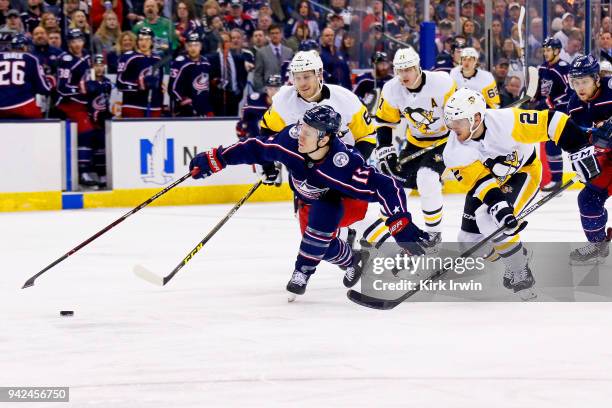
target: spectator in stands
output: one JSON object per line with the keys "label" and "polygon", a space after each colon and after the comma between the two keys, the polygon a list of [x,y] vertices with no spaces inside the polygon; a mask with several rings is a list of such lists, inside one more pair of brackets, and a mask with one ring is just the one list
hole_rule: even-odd
{"label": "spectator in stands", "polygon": [[107,61],[108,73],[113,74],[117,74],[118,62],[120,56],[127,52],[134,51],[136,46],[136,35],[130,31],[125,31],[120,34],[117,42],[114,49],[109,52],[107,56]]}
{"label": "spectator in stands", "polygon": [[231,45],[229,32],[220,32],[220,38],[219,49],[215,52],[208,55],[207,58],[211,65],[210,77],[211,91],[211,98],[213,109],[215,116],[238,116],[238,104],[242,98],[244,89],[247,81],[247,73],[244,67],[244,61],[240,55],[231,51],[230,46]]}
{"label": "spectator in stands", "polygon": [[144,0],[127,0],[126,3],[127,12],[126,16],[127,20],[125,29],[126,28],[132,29],[134,25],[140,22],[145,20],[145,16],[143,14],[144,4]]}
{"label": "spectator in stands", "polygon": [[[286,26],[285,36],[288,37],[295,35],[298,27],[305,25],[308,27],[309,37],[307,38],[316,39],[320,36],[320,32],[317,20],[317,17],[312,9],[309,1],[300,1],[297,5],[296,9],[289,20],[287,21]],[[295,44],[299,46],[299,41]],[[306,39],[300,39],[301,41]]]}
{"label": "spectator in stands", "polygon": [[355,38],[352,33],[346,32],[343,37],[341,43],[339,50],[339,54],[348,64],[351,69],[355,69],[359,67],[357,65],[359,54],[359,50],[357,46],[357,42]]}
{"label": "spectator in stands", "polygon": [[612,20],[610,16],[605,16],[607,17],[603,17],[601,23],[601,30],[604,32],[612,32]]}
{"label": "spectator in stands", "polygon": [[491,43],[493,59],[493,62],[497,61],[501,57],[504,38],[503,37],[503,28],[501,20],[496,18],[492,20],[491,27]]}
{"label": "spectator in stands", "polygon": [[242,30],[247,36],[250,39],[256,27],[250,16],[243,12],[242,0],[231,0],[230,14],[225,17],[226,24],[229,29],[238,28]]}
{"label": "spectator in stands", "polygon": [[247,73],[252,71],[255,67],[255,53],[251,50],[245,46],[245,36],[241,29],[235,28],[230,31],[231,50],[235,53],[241,56],[244,61],[245,68]]}
{"label": "spectator in stands", "polygon": [[563,48],[567,48],[569,36],[571,32],[575,27],[575,18],[573,14],[566,12],[562,18],[562,29],[554,34],[553,38],[559,39],[561,41]]}
{"label": "spectator in stands", "polygon": [[10,8],[10,0],[0,0],[0,26],[2,26],[6,24],[6,17],[8,12]]}
{"label": "spectator in stands", "polygon": [[[598,43],[600,50],[601,53],[605,54],[609,57],[612,57],[612,34],[609,32],[601,32],[598,37]],[[601,57],[604,58],[606,57]]]}
{"label": "spectator in stands", "polygon": [[222,15],[220,4],[215,0],[207,0],[202,7],[202,22],[207,28],[210,24],[213,17]]}
{"label": "spectator in stands", "polygon": [[497,62],[494,67],[493,74],[495,78],[496,82],[497,89],[503,89],[509,70],[509,61],[505,58],[501,57]]}
{"label": "spectator in stands", "polygon": [[583,46],[584,40],[582,32],[579,29],[575,28],[570,31],[568,36],[567,45],[563,49],[560,54],[561,59],[565,61],[569,64],[571,64],[575,58],[581,55],[581,53]]}
{"label": "spectator in stands", "polygon": [[255,56],[259,50],[267,45],[267,40],[265,34],[262,30],[256,29],[258,30],[255,30],[251,39],[251,45],[253,50],[255,51]]}
{"label": "spectator in stands", "polygon": [[339,53],[334,44],[334,33],[332,29],[328,27],[323,29],[321,37],[321,57],[324,67],[324,71],[330,75],[328,83],[340,85],[348,89],[352,89],[349,64],[344,58],[344,56]]}
{"label": "spectator in stands", "polygon": [[520,96],[521,86],[521,79],[517,76],[508,76],[505,81],[503,87],[500,92],[501,108],[513,103],[518,100]]}
{"label": "spectator in stands", "polygon": [[6,18],[6,24],[0,28],[0,30],[9,30],[16,33],[21,33],[24,31],[23,24],[21,20],[19,12],[14,9],[8,11]]}
{"label": "spectator in stands", "polygon": [[31,53],[37,57],[46,75],[55,76],[57,69],[57,64],[59,56],[62,54],[62,50],[49,45],[48,36],[47,32],[41,25],[33,30],[32,39],[33,46],[31,52]]}
{"label": "spectator in stands", "polygon": [[62,44],[62,38],[61,31],[58,29],[51,29],[47,31],[48,37],[48,42],[50,46],[60,49],[63,49]]}
{"label": "spectator in stands", "polygon": [[[366,33],[371,25],[375,23],[382,23],[383,13],[383,2],[379,0],[375,0],[372,4],[372,12],[367,14],[362,20],[361,25],[361,29],[363,33]],[[393,22],[395,23],[395,20],[393,16],[387,12],[384,13],[385,17],[386,23]],[[343,15],[339,13],[334,14],[343,20]]]}
{"label": "spectator in stands", "polygon": [[176,9],[174,19],[174,24],[176,32],[176,36],[182,49],[189,34],[194,33],[201,35],[202,31],[202,27],[200,21],[196,19],[194,0],[182,0],[176,3]]}
{"label": "spectator in stands", "polygon": [[220,34],[223,29],[223,20],[221,16],[215,16],[211,18],[209,28],[205,32],[202,40],[203,44],[203,52],[205,55],[214,52],[219,48],[220,40]]}
{"label": "spectator in stands", "polygon": [[343,20],[345,26],[348,26],[359,21],[359,17],[357,13],[353,14],[352,9],[347,6],[348,1],[344,0],[332,0],[329,9],[332,11],[327,11],[326,13],[321,15],[321,26],[325,25],[329,20],[329,14],[335,14],[341,16]]}
{"label": "spectator in stands", "polygon": [[286,45],[290,48],[295,52],[297,52],[300,43],[310,38],[310,29],[305,23],[301,22],[296,25],[295,32],[286,42]]}
{"label": "spectator in stands", "polygon": [[[123,1],[125,0],[92,0],[91,14],[90,19],[91,17],[92,31],[96,33],[98,29],[103,22],[105,13],[108,11],[112,11],[114,12],[118,22],[118,27],[121,27],[123,22],[123,12],[124,8]],[[126,0],[129,2],[130,0]]]}
{"label": "spectator in stands", "polygon": [[259,92],[263,92],[266,81],[271,75],[280,75],[282,62],[293,57],[293,50],[282,44],[282,31],[279,25],[272,25],[268,33],[269,45],[261,49],[257,54],[256,58],[254,76],[253,78],[255,90]]}
{"label": "spectator in stands", "polygon": [[145,0],[143,11],[144,11],[145,19],[135,24],[132,30],[134,33],[138,33],[141,27],[148,27],[154,32],[154,51],[161,54],[171,54],[173,50],[177,49],[178,43],[175,31],[170,20],[160,15],[160,10],[156,0]]}
{"label": "spectator in stands", "polygon": [[[472,46],[470,38],[474,36],[478,37],[482,34],[482,29],[481,24],[477,21],[479,17],[475,14],[474,3],[472,0],[463,0],[461,3],[460,12],[462,23],[463,31],[464,35],[468,41],[468,45]],[[473,30],[466,36],[465,25],[467,21],[471,22],[473,26]]]}
{"label": "spectator in stands", "polygon": [[85,49],[88,50],[90,49],[91,33],[86,14],[81,10],[77,10],[72,13],[71,17],[71,21],[68,29],[79,29],[83,33],[85,41]]}
{"label": "spectator in stands", "polygon": [[[454,27],[456,26],[456,12],[455,1],[449,0],[447,0],[444,9],[444,17],[442,21],[448,22],[450,24]],[[502,1],[504,0],[499,0]]]}
{"label": "spectator in stands", "polygon": [[507,38],[512,34],[512,30],[515,25],[518,25],[518,20],[520,16],[520,12],[521,8],[520,4],[515,2],[508,5],[508,17],[505,21],[504,34]]}
{"label": "spectator in stands", "polygon": [[466,39],[466,43],[469,47],[473,47],[475,41],[478,42],[478,38],[476,37],[475,30],[476,30],[475,25],[473,20],[467,20],[467,19],[463,22],[462,29],[462,34]]}
{"label": "spectator in stands", "polygon": [[273,23],[273,21],[272,17],[267,15],[262,15],[264,16],[260,16],[257,22],[257,29],[261,30],[267,33],[270,27]]}
{"label": "spectator in stands", "polygon": [[121,33],[117,16],[113,10],[109,10],[105,13],[101,23],[92,40],[94,54],[101,54],[105,56],[107,55],[115,48]]}
{"label": "spectator in stands", "polygon": [[53,13],[49,12],[46,12],[41,15],[40,27],[41,27],[48,31],[50,29],[59,29],[59,24],[58,19]]}
{"label": "spectator in stands", "polygon": [[26,11],[21,14],[21,19],[24,25],[24,30],[32,34],[32,32],[36,26],[40,25],[41,17],[43,10],[43,0],[27,0],[28,7]]}

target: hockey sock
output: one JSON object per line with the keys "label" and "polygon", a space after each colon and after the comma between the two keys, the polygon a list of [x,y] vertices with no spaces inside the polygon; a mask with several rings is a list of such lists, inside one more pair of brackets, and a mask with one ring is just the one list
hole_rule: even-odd
{"label": "hockey sock", "polygon": [[442,215],[443,205],[442,188],[439,174],[429,168],[425,167],[418,170],[416,179],[418,191],[420,195],[421,206],[424,217],[427,232],[442,232]]}
{"label": "hockey sock", "polygon": [[353,251],[346,242],[336,237],[331,241],[326,253],[323,258],[325,260],[333,264],[337,265],[341,267],[347,267],[352,264],[353,260]]}
{"label": "hockey sock", "polygon": [[606,238],[606,227],[608,216],[607,211],[604,206],[605,202],[608,197],[607,191],[602,191],[588,185],[578,194],[578,204],[580,212],[582,227],[589,242],[603,242]]}

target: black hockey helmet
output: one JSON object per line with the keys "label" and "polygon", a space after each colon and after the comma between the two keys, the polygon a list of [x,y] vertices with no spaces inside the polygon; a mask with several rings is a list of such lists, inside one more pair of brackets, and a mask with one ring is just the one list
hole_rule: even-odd
{"label": "black hockey helmet", "polygon": [[548,37],[543,41],[542,46],[542,48],[546,48],[561,49],[563,48],[561,41],[559,39],[552,37]]}
{"label": "black hockey helmet", "polygon": [[105,63],[104,56],[101,54],[95,54],[93,58],[93,65],[105,65]]}
{"label": "black hockey helmet", "polygon": [[372,55],[371,59],[371,63],[374,65],[381,62],[386,62],[388,61],[388,57],[387,53],[381,51],[377,51]]}
{"label": "black hockey helmet", "polygon": [[283,82],[280,75],[271,75],[267,78],[266,82],[266,86],[271,87],[281,87],[283,84]]}
{"label": "black hockey helmet", "polygon": [[326,135],[334,136],[340,130],[341,122],[341,115],[328,105],[318,105],[305,112],[303,118],[303,122],[316,129],[319,131],[319,139],[322,139]]}
{"label": "black hockey helmet", "polygon": [[197,43],[201,43],[201,40],[199,34],[195,32],[192,32],[187,36],[186,43],[193,43],[193,42]]}
{"label": "black hockey helmet", "polygon": [[69,42],[73,40],[82,39],[80,40],[85,40],[85,35],[80,29],[76,28],[71,28],[68,32],[66,36],[67,41]]}
{"label": "black hockey helmet", "polygon": [[28,49],[30,45],[30,41],[28,37],[23,34],[18,33],[11,40],[11,50],[26,50]]}
{"label": "black hockey helmet", "polygon": [[139,40],[142,37],[150,37],[152,40],[155,36],[154,33],[152,29],[146,26],[142,26],[138,31],[138,32],[137,36]]}

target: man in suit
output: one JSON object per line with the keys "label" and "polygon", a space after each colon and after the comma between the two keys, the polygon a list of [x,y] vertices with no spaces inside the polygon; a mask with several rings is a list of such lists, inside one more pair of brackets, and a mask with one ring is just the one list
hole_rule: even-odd
{"label": "man in suit", "polygon": [[288,47],[282,45],[283,34],[280,26],[274,24],[268,29],[269,44],[263,47],[257,52],[255,64],[254,79],[253,77],[255,90],[262,91],[268,78],[273,75],[280,75],[283,61],[292,59],[293,55],[293,51]]}
{"label": "man in suit", "polygon": [[210,82],[211,88],[210,93],[213,110],[215,116],[238,116],[238,105],[242,98],[247,81],[247,74],[243,57],[239,54],[231,50],[231,42],[229,33],[221,31],[220,36],[221,40],[217,51],[207,55],[206,57],[210,63]]}

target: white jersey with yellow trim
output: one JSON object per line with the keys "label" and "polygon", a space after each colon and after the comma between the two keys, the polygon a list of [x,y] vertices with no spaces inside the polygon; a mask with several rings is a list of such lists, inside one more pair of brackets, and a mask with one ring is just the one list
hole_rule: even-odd
{"label": "white jersey with yellow trim", "polygon": [[275,132],[279,132],[287,126],[298,122],[303,116],[306,111],[317,105],[328,105],[341,115],[342,122],[340,131],[344,135],[340,138],[345,144],[353,145],[358,141],[367,141],[376,144],[375,128],[365,106],[361,102],[352,92],[340,86],[324,84],[321,93],[322,99],[318,102],[309,102],[300,97],[294,86],[283,85],[272,99],[272,105],[264,115],[260,123],[261,128]]}
{"label": "white jersey with yellow trim", "polygon": [[407,139],[412,144],[421,147],[427,147],[446,136],[448,132],[444,119],[444,106],[447,100],[455,91],[456,87],[454,82],[446,72],[423,71],[423,83],[416,89],[410,92],[401,82],[397,76],[384,85],[376,114],[377,127],[384,126],[393,127],[399,123],[402,115],[408,120]]}
{"label": "white jersey with yellow trim", "polygon": [[468,78],[463,75],[461,70],[461,66],[457,66],[450,71],[450,75],[457,85],[458,88],[469,88],[482,94],[489,108],[498,109],[501,103],[495,79],[491,73],[485,70],[477,69],[474,75]]}
{"label": "white jersey with yellow trim", "polygon": [[[486,110],[484,122],[485,132],[483,136],[477,140],[470,140],[464,143],[458,141],[456,133],[451,130],[443,155],[446,167],[452,171],[459,182],[468,189],[478,186],[475,195],[481,200],[491,188],[502,184],[524,166],[537,160],[534,143],[551,140],[557,143],[569,117],[561,112],[530,110],[525,110],[514,108],[506,109],[490,109]],[[490,168],[490,163],[500,163],[512,170],[504,177],[493,177]],[[487,179],[487,183],[482,183]]]}

